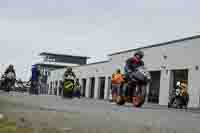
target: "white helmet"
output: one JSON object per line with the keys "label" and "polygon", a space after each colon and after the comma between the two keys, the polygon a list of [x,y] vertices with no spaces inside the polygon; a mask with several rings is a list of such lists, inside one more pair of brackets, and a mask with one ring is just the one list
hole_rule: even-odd
{"label": "white helmet", "polygon": [[176,86],[180,86],[181,84],[181,82],[179,80],[176,85]]}

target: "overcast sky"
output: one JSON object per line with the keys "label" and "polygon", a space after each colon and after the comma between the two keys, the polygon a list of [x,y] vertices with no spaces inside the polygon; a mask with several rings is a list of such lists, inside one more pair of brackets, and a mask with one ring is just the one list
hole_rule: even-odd
{"label": "overcast sky", "polygon": [[0,3],[0,63],[3,64],[15,63],[18,76],[23,78],[27,78],[30,71],[30,67],[37,59],[38,52],[47,51],[70,54],[70,53],[95,57],[90,62],[102,60],[106,60],[106,55],[114,52],[138,47],[180,38],[199,34],[200,24],[200,18],[199,9],[200,1],[196,0],[1,0]]}

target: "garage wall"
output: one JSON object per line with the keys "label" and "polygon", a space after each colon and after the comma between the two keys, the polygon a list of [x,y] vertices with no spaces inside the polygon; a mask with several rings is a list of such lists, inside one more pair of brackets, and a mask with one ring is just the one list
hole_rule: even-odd
{"label": "garage wall", "polygon": [[[159,100],[161,105],[167,105],[168,103],[169,89],[172,85],[172,74],[171,70],[188,69],[188,75],[190,99],[191,99],[190,104],[191,107],[195,107],[200,105],[199,103],[200,89],[199,83],[200,75],[200,69],[198,71],[197,66],[200,68],[200,60],[199,61],[200,53],[200,38],[188,40],[176,42],[172,44],[159,46],[155,47],[141,49],[145,54],[144,60],[145,64],[149,71],[161,71],[160,84],[160,96]],[[123,70],[125,62],[128,58],[133,56],[135,50],[131,50],[133,51],[124,52],[110,56],[109,57],[109,61],[85,65],[77,67],[73,67],[73,69],[79,79],[87,79],[86,92],[86,96],[90,94],[88,89],[90,84],[88,79],[94,76],[97,82],[100,77],[106,77],[106,88],[105,92],[108,92],[108,79],[116,69],[120,68]],[[64,70],[57,70],[52,72],[48,82],[55,80],[61,80]],[[99,98],[98,89],[98,85],[95,85],[95,92],[95,98]],[[106,99],[109,93],[105,93],[105,97]]]}
{"label": "garage wall", "polygon": [[73,67],[74,72],[76,73],[77,77],[83,78],[96,77],[107,76],[111,75],[112,72],[111,71],[112,66],[110,66],[110,62],[106,62],[108,61],[104,62],[101,62],[93,64],[84,65],[79,67]]}
{"label": "garage wall", "polygon": [[[198,67],[200,68],[200,59],[199,61],[200,53],[200,38],[195,38],[197,39],[194,39],[182,41],[177,42],[172,44],[159,46],[157,47],[147,48],[141,49],[145,54],[144,61],[146,66],[149,70],[150,71],[156,71],[160,70],[161,72],[161,79],[160,100],[160,104],[163,105],[167,105],[168,103],[169,92],[169,88],[171,88],[173,82],[172,81],[171,70],[186,69],[188,69],[189,73],[189,78],[188,80],[189,84],[190,104],[188,104],[192,107],[196,107],[200,105],[200,87],[198,82],[200,78],[200,70],[196,70],[197,66]],[[114,66],[117,64],[123,68],[124,64],[125,61],[134,54],[135,50],[131,51],[125,52],[122,53],[110,56],[111,60],[111,65]],[[165,60],[164,56],[168,57]]]}
{"label": "garage wall", "polygon": [[[144,51],[145,55],[144,60],[147,67],[150,71],[161,70],[162,68],[162,66],[166,66],[168,70],[169,69],[178,69],[191,68],[195,66],[196,65],[200,65],[200,60],[198,59],[200,55],[200,51],[199,53],[200,47],[200,39],[193,39],[191,40],[183,41],[167,45],[157,46],[159,47],[147,48],[141,50]],[[124,62],[130,57],[134,54],[135,50],[115,55],[110,56],[112,65],[115,66],[124,66]],[[163,56],[167,56],[167,59],[164,59]]]}

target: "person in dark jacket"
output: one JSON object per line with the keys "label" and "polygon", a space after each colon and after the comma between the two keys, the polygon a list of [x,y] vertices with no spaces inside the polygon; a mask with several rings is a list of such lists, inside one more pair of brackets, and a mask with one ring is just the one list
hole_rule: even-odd
{"label": "person in dark jacket", "polygon": [[5,74],[6,75],[10,72],[12,72],[16,75],[14,68],[15,67],[11,64],[12,65],[8,65],[10,66],[6,69]]}
{"label": "person in dark jacket", "polygon": [[75,73],[73,72],[71,67],[68,67],[65,72],[64,75],[64,79],[66,79],[72,77],[75,79],[76,77]]}
{"label": "person in dark jacket", "polygon": [[[7,69],[6,69],[4,73],[7,78],[7,76],[11,71],[14,75],[14,79],[12,81],[12,85],[14,85],[15,84],[16,76],[15,70],[13,65],[11,65],[13,64],[9,65]],[[5,84],[6,86],[9,81],[8,77],[7,79],[6,77],[4,85]]]}
{"label": "person in dark jacket", "polygon": [[81,91],[80,93],[81,89],[81,86],[78,79],[76,79],[76,81],[74,91],[74,97],[76,97],[80,99],[81,95]]}
{"label": "person in dark jacket", "polygon": [[144,55],[145,54],[141,51],[139,51],[135,53],[133,57],[129,58],[126,62],[125,69],[125,76],[128,80],[129,78],[129,74],[135,71],[136,71],[137,68],[141,66],[144,66],[144,63],[142,59],[143,59]]}
{"label": "person in dark jacket", "polygon": [[32,69],[31,84],[31,92],[29,93],[38,94],[39,80],[40,74],[41,76],[39,68],[37,66],[33,66]]}

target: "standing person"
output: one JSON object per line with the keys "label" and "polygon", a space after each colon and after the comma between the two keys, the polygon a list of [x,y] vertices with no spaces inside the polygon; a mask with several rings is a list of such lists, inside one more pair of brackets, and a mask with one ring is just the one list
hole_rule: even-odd
{"label": "standing person", "polygon": [[112,101],[115,102],[117,98],[118,94],[119,95],[122,83],[124,81],[123,74],[122,74],[120,69],[117,69],[116,74],[115,72],[112,76]]}
{"label": "standing person", "polygon": [[38,94],[39,84],[40,71],[39,71],[38,67],[34,65],[32,68],[31,84],[31,89],[30,93],[37,94]]}
{"label": "standing person", "polygon": [[63,81],[61,79],[59,82],[59,91],[60,97],[62,95],[63,85]]}
{"label": "standing person", "polygon": [[74,91],[74,97],[76,97],[80,99],[81,95],[80,90],[81,90],[81,86],[78,79],[76,79],[76,81]]}

